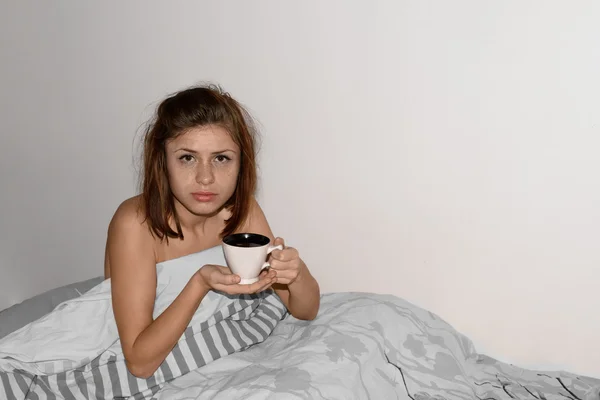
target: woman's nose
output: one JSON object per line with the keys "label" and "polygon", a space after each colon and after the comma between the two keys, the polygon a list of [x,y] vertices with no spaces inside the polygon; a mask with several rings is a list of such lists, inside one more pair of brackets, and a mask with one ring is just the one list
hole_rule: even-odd
{"label": "woman's nose", "polygon": [[200,164],[197,171],[196,180],[199,183],[206,185],[210,184],[214,182],[214,173],[213,168],[211,164]]}

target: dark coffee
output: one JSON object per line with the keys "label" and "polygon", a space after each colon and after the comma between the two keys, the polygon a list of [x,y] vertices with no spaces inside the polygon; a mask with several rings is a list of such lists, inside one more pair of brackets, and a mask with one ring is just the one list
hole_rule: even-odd
{"label": "dark coffee", "polygon": [[238,247],[248,248],[265,246],[270,242],[269,238],[263,235],[252,233],[239,233],[226,236],[223,240],[223,242],[228,245]]}
{"label": "dark coffee", "polygon": [[253,247],[261,247],[261,245],[257,243],[248,242],[238,241],[234,241],[227,244],[237,247],[244,247],[248,248]]}

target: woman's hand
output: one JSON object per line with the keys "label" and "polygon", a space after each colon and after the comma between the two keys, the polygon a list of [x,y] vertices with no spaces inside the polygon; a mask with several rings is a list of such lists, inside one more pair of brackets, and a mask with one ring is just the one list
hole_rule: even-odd
{"label": "woman's hand", "polygon": [[217,265],[210,265],[205,265],[196,273],[202,284],[208,290],[215,290],[230,294],[249,294],[267,290],[275,281],[276,271],[270,271],[261,273],[257,282],[250,284],[239,284],[240,280],[239,276],[232,273],[228,267]]}
{"label": "woman's hand", "polygon": [[306,269],[306,266],[299,256],[299,252],[294,247],[286,247],[283,239],[278,237],[274,241],[273,246],[282,245],[283,250],[276,250],[272,251],[270,260],[271,270],[276,272],[276,278],[274,283],[289,285],[295,282],[303,273]]}

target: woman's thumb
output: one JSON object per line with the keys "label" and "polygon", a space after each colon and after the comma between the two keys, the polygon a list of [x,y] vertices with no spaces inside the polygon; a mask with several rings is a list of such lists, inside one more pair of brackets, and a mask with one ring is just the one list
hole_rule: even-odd
{"label": "woman's thumb", "polygon": [[240,277],[237,275],[230,273],[226,274],[222,273],[218,274],[219,278],[219,283],[223,284],[228,285],[236,284],[240,282]]}
{"label": "woman's thumb", "polygon": [[280,237],[276,237],[273,243],[275,247],[276,246],[280,245],[285,248],[285,244],[284,239]]}

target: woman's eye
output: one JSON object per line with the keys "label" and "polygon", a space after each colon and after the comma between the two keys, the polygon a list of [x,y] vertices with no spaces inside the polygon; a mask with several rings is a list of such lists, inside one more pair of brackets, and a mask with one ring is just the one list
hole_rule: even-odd
{"label": "woman's eye", "polygon": [[178,159],[187,163],[192,161],[194,156],[187,154],[182,156]]}
{"label": "woman's eye", "polygon": [[218,155],[216,158],[217,161],[221,163],[225,162],[230,160],[230,158],[224,155]]}

